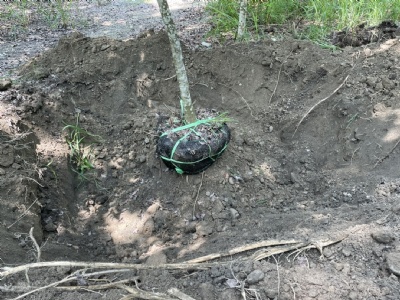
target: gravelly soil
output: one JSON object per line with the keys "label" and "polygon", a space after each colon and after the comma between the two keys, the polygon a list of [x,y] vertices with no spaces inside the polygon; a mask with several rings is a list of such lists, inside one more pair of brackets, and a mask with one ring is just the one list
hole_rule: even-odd
{"label": "gravelly soil", "polygon": [[[179,110],[179,95],[166,34],[149,32],[126,40],[125,27],[111,29],[110,37],[97,37],[104,28],[96,23],[83,34],[76,32],[59,40],[51,50],[42,53],[24,67],[14,70],[17,64],[2,62],[2,72],[13,72],[14,86],[0,93],[0,124],[1,158],[0,162],[1,232],[0,257],[4,266],[36,261],[33,244],[27,233],[34,226],[34,235],[41,246],[41,261],[63,260],[137,263],[142,266],[186,261],[208,254],[225,252],[236,247],[263,241],[283,240],[287,248],[291,241],[302,241],[298,251],[282,249],[282,254],[268,256],[252,250],[214,260],[218,265],[202,270],[143,270],[95,277],[102,280],[137,278],[138,287],[146,291],[165,292],[174,286],[195,299],[244,299],[243,293],[250,299],[398,299],[400,266],[399,219],[400,210],[399,149],[400,134],[399,39],[332,52],[307,42],[286,37],[281,40],[204,48],[196,38],[187,43],[185,58],[195,106],[228,112],[231,117],[232,140],[226,152],[212,167],[201,175],[181,176],[167,169],[155,155],[155,129],[159,117]],[[95,170],[83,183],[71,169],[63,126],[76,122],[78,114],[80,126],[103,138],[93,148]],[[26,299],[120,299],[129,292],[119,289],[107,289],[97,293],[87,292],[96,281],[81,279],[69,283],[76,291],[49,289],[29,295]],[[36,288],[60,280],[77,269],[70,267],[29,270],[30,285]],[[5,289],[27,290],[25,274],[5,277],[0,283],[0,295],[8,298],[17,295]],[[10,42],[7,38],[1,46],[12,57],[10,47],[25,49],[24,41]],[[203,17],[196,7],[175,12],[184,19],[187,12]],[[95,8],[103,11],[118,10],[121,2]],[[49,41],[43,39],[29,54],[33,54]],[[280,250],[279,246],[269,248],[271,255]],[[143,9],[153,10],[145,3]]]}
{"label": "gravelly soil", "polygon": [[[100,0],[103,5],[99,5],[97,1],[85,1],[73,2],[70,7],[71,13],[67,19],[68,27],[64,29],[56,28],[59,23],[53,23],[49,24],[40,19],[33,13],[31,17],[33,23],[28,27],[19,28],[13,25],[12,21],[3,21],[0,25],[0,77],[13,76],[14,69],[32,57],[54,46],[61,37],[77,31],[91,37],[106,36],[119,39],[133,39],[145,34],[150,30],[159,31],[163,27],[156,0],[145,1],[129,0],[120,0],[109,2]],[[200,47],[205,34],[211,26],[207,23],[207,16],[203,15],[204,0],[174,0],[168,2],[181,39],[188,47],[195,48]]]}

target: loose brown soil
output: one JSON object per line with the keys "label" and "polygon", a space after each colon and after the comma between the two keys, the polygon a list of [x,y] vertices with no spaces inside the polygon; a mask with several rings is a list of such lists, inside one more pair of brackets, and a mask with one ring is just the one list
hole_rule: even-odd
{"label": "loose brown soil", "polygon": [[[203,270],[168,271],[162,269],[101,276],[96,279],[118,280],[138,276],[140,288],[147,291],[165,292],[174,286],[195,299],[244,299],[237,284],[244,281],[249,299],[274,299],[399,299],[400,251],[399,216],[400,212],[399,146],[400,132],[399,39],[331,52],[311,43],[286,37],[281,40],[219,46],[203,49],[186,48],[184,55],[195,106],[230,113],[232,140],[222,157],[202,175],[181,176],[166,168],[155,155],[156,127],[159,116],[179,112],[179,93],[167,37],[164,32],[146,34],[142,37],[125,40],[102,37],[92,38],[77,32],[63,38],[53,47],[19,69],[21,77],[6,91],[0,92],[0,194],[1,200],[0,255],[2,268],[36,261],[37,253],[28,234],[31,227],[41,248],[41,261],[69,260],[155,264],[182,262],[204,255],[223,252],[238,246],[265,240],[290,240],[318,241],[341,239],[338,243],[324,247],[322,256],[317,249],[278,255],[258,261],[237,261],[250,257],[254,250],[218,260],[233,263]],[[87,174],[87,180],[81,181],[71,167],[63,126],[74,123],[79,113],[79,126],[103,138],[104,142],[94,144],[94,171]],[[24,273],[10,276],[0,281],[0,298],[10,298],[18,295],[9,291],[43,286],[65,277],[77,269],[61,267],[29,270],[29,284]],[[25,299],[121,299],[127,292],[115,288],[92,293],[84,289],[65,291],[51,288],[30,295]],[[95,282],[72,282],[73,286]],[[332,94],[343,83],[343,88]]]}

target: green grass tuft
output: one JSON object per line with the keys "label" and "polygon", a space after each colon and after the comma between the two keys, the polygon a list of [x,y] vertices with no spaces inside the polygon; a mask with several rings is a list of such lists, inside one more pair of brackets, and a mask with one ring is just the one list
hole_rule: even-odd
{"label": "green grass tuft", "polygon": [[[247,10],[247,27],[252,34],[261,35],[260,27],[268,25],[289,25],[290,28],[293,24],[302,24],[300,33],[296,30],[296,34],[300,37],[306,38],[314,41],[321,45],[328,46],[327,36],[334,31],[342,31],[353,32],[356,28],[362,24],[369,26],[375,26],[384,21],[389,21],[400,22],[400,0],[249,0]],[[207,11],[210,13],[213,26],[212,34],[219,36],[229,33],[236,35],[238,23],[239,0],[211,0],[207,6]]]}
{"label": "green grass tuft", "polygon": [[88,171],[94,169],[93,159],[94,159],[93,151],[93,146],[97,143],[102,142],[102,138],[89,132],[81,127],[80,128],[79,121],[79,113],[76,118],[75,124],[67,125],[63,128],[63,131],[67,131],[66,142],[70,150],[70,161],[72,165],[72,170],[77,173],[81,180],[87,179],[85,175]]}

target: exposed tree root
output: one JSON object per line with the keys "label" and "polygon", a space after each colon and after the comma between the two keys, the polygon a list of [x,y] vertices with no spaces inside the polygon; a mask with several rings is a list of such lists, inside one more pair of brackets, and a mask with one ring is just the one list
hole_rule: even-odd
{"label": "exposed tree root", "polygon": [[382,158],[378,159],[374,166],[374,168],[375,168],[386,159],[387,159],[390,155],[400,143],[400,139],[399,139],[389,152],[384,156]]}
{"label": "exposed tree root", "polygon": [[319,105],[330,98],[332,96],[344,85],[347,80],[349,76],[350,75],[347,75],[343,82],[330,94],[326,97],[317,102],[314,106],[311,107],[308,111],[301,119],[297,125],[292,136],[293,138],[296,133],[299,127],[306,117]]}
{"label": "exposed tree root", "polygon": [[[17,273],[26,272],[33,268],[66,267],[74,268],[79,267],[85,269],[76,271],[63,279],[52,283],[42,287],[32,288],[27,292],[24,286],[25,293],[13,298],[14,300],[21,299],[33,293],[50,288],[54,288],[64,290],[83,290],[93,292],[97,290],[105,290],[113,288],[118,288],[130,293],[119,300],[138,299],[145,299],[156,300],[160,299],[167,300],[196,300],[174,288],[168,290],[168,294],[149,292],[142,290],[138,287],[138,281],[136,277],[113,282],[91,285],[87,283],[86,279],[95,276],[116,273],[130,272],[133,270],[152,270],[156,269],[175,270],[183,269],[190,270],[198,270],[212,268],[210,267],[232,264],[232,260],[212,263],[204,263],[204,262],[215,259],[234,255],[257,249],[262,248],[249,257],[237,259],[237,261],[252,260],[261,260],[268,257],[272,257],[275,259],[274,255],[292,251],[289,256],[294,255],[295,258],[304,251],[311,249],[318,249],[323,258],[323,248],[341,241],[346,237],[344,237],[333,240],[319,240],[308,242],[297,240],[268,240],[241,246],[222,253],[216,253],[204,256],[181,263],[156,265],[113,263],[60,261],[32,263],[15,267],[4,267],[0,268],[0,280]],[[3,287],[2,291],[9,292],[21,292],[22,290],[15,287],[15,289]],[[62,284],[73,281],[78,282],[78,286],[62,286]],[[84,273],[88,269],[107,269],[107,270],[90,273]],[[130,286],[131,283],[135,283],[136,287]]]}

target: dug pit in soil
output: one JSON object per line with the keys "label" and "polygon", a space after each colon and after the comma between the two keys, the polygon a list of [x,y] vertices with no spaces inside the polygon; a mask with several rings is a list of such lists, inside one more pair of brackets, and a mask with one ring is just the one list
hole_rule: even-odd
{"label": "dug pit in soil", "polygon": [[[124,280],[138,276],[140,290],[165,292],[175,287],[197,300],[243,299],[236,278],[265,299],[297,299],[398,299],[399,279],[389,270],[398,270],[400,198],[399,162],[400,96],[398,63],[400,44],[398,40],[389,40],[384,44],[333,52],[307,42],[289,39],[232,45],[185,53],[193,100],[203,107],[211,107],[228,113],[236,122],[229,123],[232,137],[225,154],[201,176],[169,176],[155,156],[156,144],[151,142],[159,115],[172,115],[177,105],[179,92],[166,34],[156,34],[142,39],[123,41],[102,38],[92,39],[76,34],[60,41],[56,48],[44,53],[24,69],[28,80],[0,94],[0,143],[4,143],[3,154],[11,156],[8,144],[14,147],[14,159],[2,165],[0,171],[0,220],[4,224],[0,231],[0,269],[16,263],[34,262],[24,256],[36,253],[27,235],[31,227],[40,230],[40,205],[45,219],[52,217],[43,234],[34,234],[41,248],[41,261],[74,261],[138,263],[161,266],[165,263],[185,262],[206,255],[221,253],[256,242],[283,240],[323,241],[327,238],[346,238],[323,249],[323,255],[314,249],[253,261],[254,250],[225,258],[227,264],[193,272],[160,269],[140,270],[130,273],[104,275],[103,280]],[[105,142],[94,149],[97,185],[93,182],[78,185],[72,176],[68,158],[69,151],[61,132],[64,125],[74,123],[79,108],[82,127],[104,138]],[[29,269],[30,287],[42,287],[71,275],[77,268]],[[98,299],[100,294],[79,290],[42,289],[24,299]],[[23,273],[3,279],[1,286],[26,289],[26,277]],[[34,146],[23,140],[14,140],[23,132],[33,132],[38,139]],[[121,291],[117,289],[100,291],[109,300],[121,299]],[[16,289],[12,293],[0,291],[0,299],[20,296]],[[293,136],[296,125],[312,107],[316,108],[303,120]],[[30,153],[20,150],[23,145],[31,148]],[[45,172],[41,179],[35,169]],[[224,259],[214,259],[219,265]],[[332,94],[341,85],[341,90]]]}

